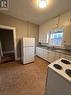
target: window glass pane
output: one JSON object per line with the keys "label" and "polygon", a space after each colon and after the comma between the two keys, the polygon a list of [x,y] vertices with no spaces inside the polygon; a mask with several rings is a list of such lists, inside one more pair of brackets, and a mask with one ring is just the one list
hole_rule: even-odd
{"label": "window glass pane", "polygon": [[61,46],[63,37],[63,31],[57,31],[59,32],[50,33],[50,45],[53,46]]}

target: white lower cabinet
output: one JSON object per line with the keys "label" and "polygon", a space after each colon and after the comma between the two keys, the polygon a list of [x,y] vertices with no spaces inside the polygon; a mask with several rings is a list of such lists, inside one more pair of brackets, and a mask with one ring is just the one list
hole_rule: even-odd
{"label": "white lower cabinet", "polygon": [[51,63],[55,61],[56,60],[60,59],[61,58],[65,58],[69,60],[71,60],[71,56],[64,54],[60,53],[50,50],[45,49],[40,47],[36,47],[36,55]]}
{"label": "white lower cabinet", "polygon": [[48,60],[51,64],[54,60],[55,62],[55,52],[53,51],[49,51],[49,55]]}
{"label": "white lower cabinet", "polygon": [[43,49],[39,47],[36,47],[36,55],[42,58],[43,56]]}
{"label": "white lower cabinet", "polygon": [[49,53],[47,49],[43,49],[43,59],[47,61],[48,61],[48,59]]}
{"label": "white lower cabinet", "polygon": [[36,47],[36,55],[42,58],[47,61],[48,57],[48,51],[49,50],[45,49],[39,47]]}
{"label": "white lower cabinet", "polygon": [[38,47],[36,47],[36,55],[40,56],[40,48]]}
{"label": "white lower cabinet", "polygon": [[55,60],[55,52],[45,49],[38,47],[36,47],[36,55],[51,63],[52,62]]}

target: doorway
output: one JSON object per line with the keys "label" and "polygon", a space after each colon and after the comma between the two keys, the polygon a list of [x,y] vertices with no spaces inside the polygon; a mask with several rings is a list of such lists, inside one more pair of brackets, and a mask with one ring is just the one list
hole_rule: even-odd
{"label": "doorway", "polygon": [[7,26],[3,27],[0,27],[0,63],[5,63],[9,62],[14,61],[17,59],[16,44],[16,38],[15,40],[16,36],[15,33],[15,28],[9,27],[5,27]]}

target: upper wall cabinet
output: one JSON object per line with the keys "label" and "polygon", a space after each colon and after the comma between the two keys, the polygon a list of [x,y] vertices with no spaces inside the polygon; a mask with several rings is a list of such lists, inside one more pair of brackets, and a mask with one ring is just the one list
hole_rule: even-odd
{"label": "upper wall cabinet", "polygon": [[43,31],[42,32],[40,28],[39,35],[39,42],[47,43],[47,32]]}
{"label": "upper wall cabinet", "polygon": [[64,28],[64,34],[63,45],[71,45],[71,24],[67,26]]}
{"label": "upper wall cabinet", "polygon": [[57,28],[58,24],[58,18],[59,17],[55,18],[41,25],[40,24],[39,31],[39,42],[48,43],[48,32],[53,29],[56,28]]}
{"label": "upper wall cabinet", "polygon": [[68,12],[64,14],[61,15],[59,21],[59,27],[62,27],[60,28],[64,27],[70,23],[71,19],[71,11],[69,12]]}

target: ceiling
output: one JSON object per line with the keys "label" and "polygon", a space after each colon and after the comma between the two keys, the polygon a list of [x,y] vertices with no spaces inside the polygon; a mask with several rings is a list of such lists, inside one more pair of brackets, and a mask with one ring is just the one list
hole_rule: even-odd
{"label": "ceiling", "polygon": [[7,12],[7,10],[3,11],[2,12],[8,15],[18,18],[22,20],[28,21],[35,24],[40,24],[51,18],[56,16],[66,11],[71,9],[71,0],[47,0],[48,4],[48,6],[44,9],[40,9],[37,5],[37,0],[9,0],[9,8]]}

